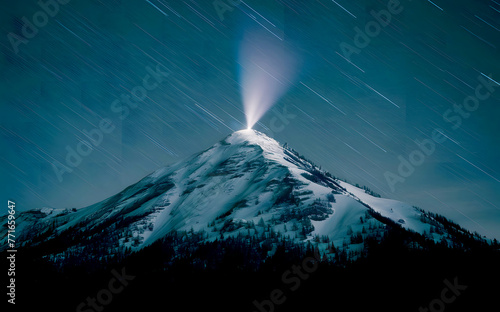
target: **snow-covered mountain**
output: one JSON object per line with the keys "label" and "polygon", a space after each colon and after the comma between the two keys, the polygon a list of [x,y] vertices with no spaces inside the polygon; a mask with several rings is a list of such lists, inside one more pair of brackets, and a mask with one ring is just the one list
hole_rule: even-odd
{"label": "snow-covered mountain", "polygon": [[18,242],[27,246],[48,245],[53,241],[47,256],[55,260],[69,253],[73,255],[92,254],[96,249],[105,250],[109,253],[119,253],[129,249],[138,250],[174,232],[199,233],[202,239],[208,241],[235,236],[250,236],[268,233],[279,233],[299,243],[310,241],[325,251],[331,243],[355,250],[363,250],[363,240],[368,236],[381,240],[387,225],[396,226],[425,235],[437,242],[453,242],[451,235],[442,222],[421,210],[402,202],[372,196],[362,189],[339,180],[324,172],[289,148],[281,146],[278,142],[255,130],[242,130],[233,133],[210,148],[184,161],[158,170],[106,200],[84,208],[76,209],[59,209],[44,208],[21,213],[17,219]]}

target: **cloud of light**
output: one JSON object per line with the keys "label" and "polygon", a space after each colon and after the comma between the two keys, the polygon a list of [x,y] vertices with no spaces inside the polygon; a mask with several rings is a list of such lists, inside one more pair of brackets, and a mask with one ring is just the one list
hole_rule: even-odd
{"label": "cloud of light", "polygon": [[274,38],[256,33],[252,33],[245,36],[240,46],[239,53],[239,62],[240,68],[239,75],[243,104],[248,128],[252,128],[257,122],[277,101],[285,92],[288,88],[296,73],[296,67],[297,63],[296,58],[292,52],[286,48],[283,42]]}

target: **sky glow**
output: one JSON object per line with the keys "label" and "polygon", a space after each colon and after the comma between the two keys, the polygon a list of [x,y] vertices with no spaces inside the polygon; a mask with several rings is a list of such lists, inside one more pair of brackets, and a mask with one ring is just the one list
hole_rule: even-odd
{"label": "sky glow", "polygon": [[240,46],[239,55],[239,74],[242,98],[247,124],[247,128],[251,129],[259,120],[279,99],[286,91],[289,87],[296,73],[296,59],[291,52],[286,48],[282,42],[274,38],[270,38],[263,35],[252,33],[245,36]]}

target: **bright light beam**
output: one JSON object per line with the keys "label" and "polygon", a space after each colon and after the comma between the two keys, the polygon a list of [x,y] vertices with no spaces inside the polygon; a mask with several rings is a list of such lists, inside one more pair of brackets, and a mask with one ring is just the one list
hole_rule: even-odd
{"label": "bright light beam", "polygon": [[260,35],[254,33],[250,35],[246,35],[240,46],[239,55],[239,75],[242,97],[247,124],[248,129],[251,129],[259,120],[277,101],[285,92],[288,88],[296,73],[295,69],[297,64],[296,59],[291,52],[286,49],[283,42],[278,42],[268,36]]}

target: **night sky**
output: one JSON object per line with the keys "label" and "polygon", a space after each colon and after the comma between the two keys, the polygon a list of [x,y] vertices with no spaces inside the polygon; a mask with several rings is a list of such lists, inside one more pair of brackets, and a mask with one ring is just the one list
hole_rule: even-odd
{"label": "night sky", "polygon": [[[500,2],[491,0],[462,1],[428,0],[376,1],[285,0],[279,1],[193,0],[179,1],[151,0],[53,1],[46,14],[36,1],[23,0],[4,6],[0,13],[0,133],[2,198],[16,201],[18,211],[46,206],[60,208],[83,207],[109,197],[158,168],[181,160],[212,145],[232,132],[247,127],[242,100],[245,60],[240,48],[250,34],[256,34],[294,59],[287,76],[277,78],[287,86],[272,108],[252,127],[290,146],[337,177],[366,186],[385,197],[397,199],[446,216],[469,229],[491,237],[500,238],[500,90]],[[254,49],[266,55],[265,47],[253,42]],[[90,148],[82,140],[93,143]]]}

